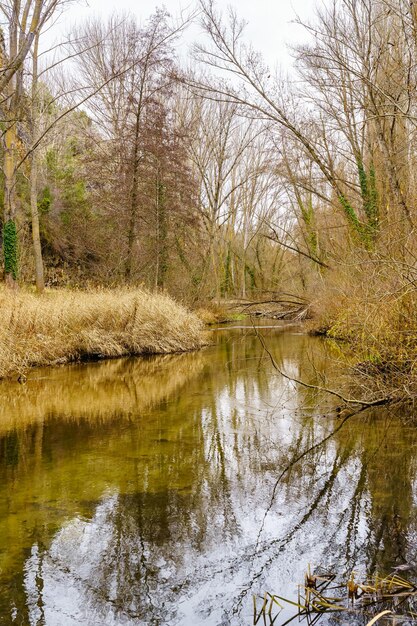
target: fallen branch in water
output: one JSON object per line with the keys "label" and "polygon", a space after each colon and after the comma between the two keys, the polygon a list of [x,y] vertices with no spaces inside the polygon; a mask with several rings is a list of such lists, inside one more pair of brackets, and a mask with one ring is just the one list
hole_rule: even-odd
{"label": "fallen branch in water", "polygon": [[384,405],[392,401],[392,397],[388,396],[371,401],[367,401],[362,399],[348,398],[345,397],[340,393],[328,388],[310,384],[288,375],[279,368],[271,352],[267,347],[264,339],[253,323],[252,325],[255,333],[269,357],[272,365],[277,372],[286,379],[292,382],[294,382],[304,387],[332,395],[340,399],[346,404],[354,405],[365,408]]}

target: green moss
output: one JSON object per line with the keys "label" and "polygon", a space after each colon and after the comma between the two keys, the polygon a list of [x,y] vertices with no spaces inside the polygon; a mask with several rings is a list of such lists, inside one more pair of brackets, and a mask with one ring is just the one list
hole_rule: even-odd
{"label": "green moss", "polygon": [[362,234],[361,224],[352,206],[347,199],[343,194],[339,194],[339,200],[342,206],[344,211],[347,218],[350,223],[359,234]]}
{"label": "green moss", "polygon": [[16,281],[18,273],[17,235],[17,229],[14,220],[9,220],[4,224],[3,231],[3,248],[4,254],[5,274],[11,274]]}
{"label": "green moss", "polygon": [[359,237],[361,241],[367,249],[372,249],[375,237],[375,228],[371,226],[369,221],[365,224],[359,221],[358,217],[352,206],[343,194],[339,194],[339,200],[343,208],[348,221],[355,231]]}
{"label": "green moss", "polygon": [[250,265],[245,264],[245,272],[249,275],[250,279],[250,289],[253,290],[256,288],[256,284],[255,275],[254,269],[249,266]]}
{"label": "green moss", "polygon": [[368,238],[368,243],[374,241],[378,227],[379,220],[378,209],[378,195],[376,185],[375,169],[373,163],[370,164],[369,174],[367,174],[363,163],[358,157],[357,162],[358,173],[364,212],[367,219],[367,223],[364,229],[364,235]]}

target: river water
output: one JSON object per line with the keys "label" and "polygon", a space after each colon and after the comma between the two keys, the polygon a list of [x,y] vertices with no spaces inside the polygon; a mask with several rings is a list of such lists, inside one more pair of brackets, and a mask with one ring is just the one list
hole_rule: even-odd
{"label": "river water", "polygon": [[[253,594],[274,593],[294,599],[307,567],[347,577],[353,569],[359,578],[377,571],[388,574],[394,566],[417,563],[417,428],[399,411],[372,412],[343,421],[335,412],[336,399],[286,380],[275,371],[256,334],[249,328],[212,331],[212,345],[197,353],[140,359],[126,359],[31,371],[26,384],[1,383],[0,392],[0,624],[63,626],[175,625],[249,625],[253,623]],[[283,371],[310,384],[341,388],[345,384],[337,347],[319,338],[308,337],[296,328],[287,330],[262,328],[266,344]],[[347,624],[346,618],[323,616],[319,624]],[[288,604],[274,624],[281,625],[295,612]],[[352,623],[365,624],[358,616]]]}

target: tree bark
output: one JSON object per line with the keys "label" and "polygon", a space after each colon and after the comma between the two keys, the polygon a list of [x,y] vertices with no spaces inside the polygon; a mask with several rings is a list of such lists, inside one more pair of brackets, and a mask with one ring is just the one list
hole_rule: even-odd
{"label": "tree bark", "polygon": [[[30,183],[30,202],[32,231],[33,251],[35,263],[35,277],[37,292],[42,293],[45,287],[44,280],[44,271],[40,235],[39,214],[37,198],[38,192],[38,162],[37,153],[35,150],[31,156]],[[39,37],[37,34],[35,41],[33,55],[32,99],[31,107],[32,119],[32,144],[36,141],[38,126],[37,88],[38,84],[38,49]]]}

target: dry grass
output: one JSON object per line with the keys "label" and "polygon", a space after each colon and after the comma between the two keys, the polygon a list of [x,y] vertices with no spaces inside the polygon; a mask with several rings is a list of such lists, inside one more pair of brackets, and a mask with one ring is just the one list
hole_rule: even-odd
{"label": "dry grass", "polygon": [[224,301],[222,304],[214,301],[210,301],[202,305],[194,311],[200,320],[206,325],[213,325],[241,320],[246,318],[241,310],[242,308],[241,304],[233,301]]}
{"label": "dry grass", "polygon": [[[416,624],[415,603],[417,588],[415,583],[411,583],[394,572],[384,577],[376,574],[369,580],[361,584],[356,582],[353,571],[345,584],[336,582],[336,574],[316,575],[311,575],[309,567],[305,577],[304,584],[299,584],[298,599],[289,599],[279,595],[267,592],[261,597],[253,596],[253,624],[257,625],[263,617],[263,623],[275,624],[280,612],[285,606],[294,607],[297,611],[292,618],[288,619],[285,624],[295,621],[300,622],[306,620],[308,624],[319,622],[321,617],[329,612],[340,616],[345,615],[346,619],[341,622],[351,624],[362,618],[366,618],[377,610],[383,608],[368,621],[366,626],[372,626],[383,617],[391,614],[390,623],[397,623],[397,618],[406,619],[408,624]],[[403,614],[396,614],[395,609],[401,608]],[[259,598],[262,602],[258,613]]]}
{"label": "dry grass", "polygon": [[0,330],[0,379],[24,372],[29,367],[70,362],[92,357],[107,358],[145,354],[160,354],[190,351],[201,347],[204,343],[201,320],[165,295],[153,294],[143,290],[125,290],[85,292],[51,291],[41,296],[4,290],[0,291],[0,304],[2,315]]}
{"label": "dry grass", "polygon": [[396,266],[384,265],[377,267],[374,271],[352,271],[352,267],[347,268],[345,272],[340,271],[328,282],[321,292],[316,292],[314,330],[321,330],[330,337],[348,341],[357,364],[354,372],[362,379],[361,383],[372,392],[384,391],[393,397],[417,397],[417,292],[414,282],[405,279],[399,272]]}
{"label": "dry grass", "polygon": [[228,321],[233,318],[233,314],[229,311],[223,306],[215,302],[208,302],[195,310],[195,313],[202,322],[206,325],[213,325],[221,323]]}

